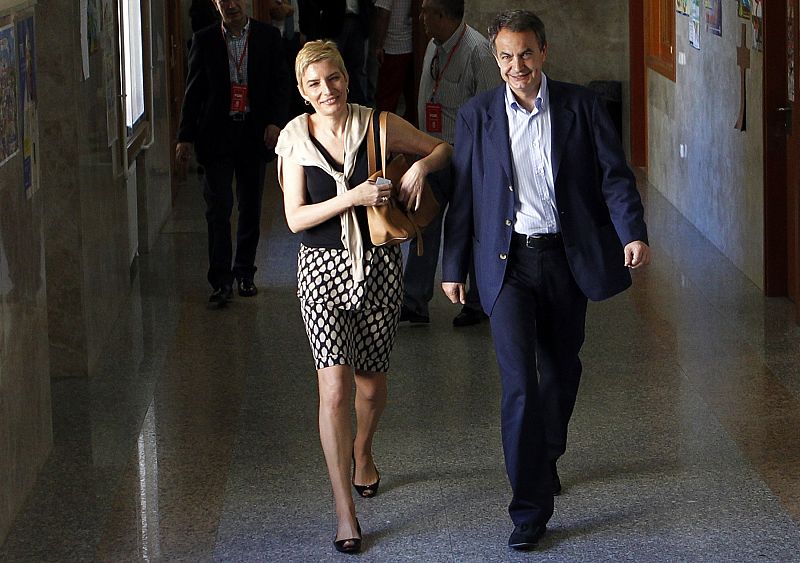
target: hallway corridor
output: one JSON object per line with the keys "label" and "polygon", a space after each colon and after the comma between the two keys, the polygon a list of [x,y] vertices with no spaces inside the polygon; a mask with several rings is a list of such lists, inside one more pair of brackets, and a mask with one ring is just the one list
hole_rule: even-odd
{"label": "hallway corridor", "polygon": [[[457,330],[450,325],[458,310],[438,291],[431,306],[431,325],[401,325],[389,375],[389,404],[376,437],[375,456],[383,478],[377,498],[355,500],[365,538],[362,561],[482,562],[487,561],[693,561],[800,562],[800,332],[787,299],[767,299],[654,190],[642,188],[655,263],[635,275],[632,291],[589,307],[583,381],[571,427],[569,448],[559,465],[564,490],[539,550],[527,554],[509,551],[506,544],[511,525],[505,510],[510,494],[504,470],[499,430],[499,383],[488,323]],[[335,525],[331,492],[318,439],[316,378],[295,295],[295,260],[299,237],[288,233],[275,181],[266,187],[255,299],[236,298],[225,310],[207,310],[205,223],[200,189],[194,176],[180,191],[174,210],[153,251],[139,259],[127,312],[118,320],[96,378],[52,381],[54,449],[0,551],[0,561],[345,561],[332,546]]]}

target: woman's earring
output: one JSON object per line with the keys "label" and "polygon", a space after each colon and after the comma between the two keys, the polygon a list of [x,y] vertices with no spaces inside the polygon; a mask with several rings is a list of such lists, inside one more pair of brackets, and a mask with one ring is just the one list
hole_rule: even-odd
{"label": "woman's earring", "polygon": [[309,100],[305,99],[307,100],[304,100],[304,104],[306,105],[310,105],[310,104]]}
{"label": "woman's earring", "polygon": [[349,87],[350,86],[346,87],[346,93],[349,94],[350,90],[349,91]]}

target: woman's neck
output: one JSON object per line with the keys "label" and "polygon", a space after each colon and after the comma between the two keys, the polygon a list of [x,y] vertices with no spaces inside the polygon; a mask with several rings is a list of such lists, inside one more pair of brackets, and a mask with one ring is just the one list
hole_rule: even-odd
{"label": "woman's neck", "polygon": [[321,134],[336,139],[340,139],[344,137],[347,119],[349,115],[349,108],[346,108],[345,110],[334,115],[328,116],[323,116],[319,114],[313,114],[312,121],[314,126],[314,130],[317,135]]}

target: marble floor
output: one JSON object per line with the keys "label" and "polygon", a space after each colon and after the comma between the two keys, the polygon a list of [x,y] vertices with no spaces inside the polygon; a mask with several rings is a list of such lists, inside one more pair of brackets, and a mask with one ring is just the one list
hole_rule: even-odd
{"label": "marble floor", "polygon": [[[507,550],[506,541],[511,529],[506,510],[509,493],[501,455],[497,370],[487,324],[454,330],[450,321],[457,311],[438,293],[431,306],[432,324],[400,327],[390,378],[390,401],[377,437],[375,455],[383,477],[378,498],[356,500],[366,542],[359,560],[444,562],[513,561],[800,561],[800,332],[787,299],[768,299],[666,202],[643,182],[655,263],[636,275],[633,289],[608,301],[589,305],[584,379],[571,427],[570,446],[559,464],[564,488],[541,548],[525,555]],[[0,561],[341,561],[348,557],[333,551],[334,520],[331,495],[316,430],[317,383],[294,292],[294,266],[298,239],[285,226],[277,186],[268,185],[256,281],[261,291],[255,299],[236,298],[225,311],[206,309],[205,240],[201,193],[194,180],[182,188],[172,215],[152,252],[140,258],[128,307],[116,325],[96,376],[90,380],[68,379],[53,382],[55,448],[0,552]]]}

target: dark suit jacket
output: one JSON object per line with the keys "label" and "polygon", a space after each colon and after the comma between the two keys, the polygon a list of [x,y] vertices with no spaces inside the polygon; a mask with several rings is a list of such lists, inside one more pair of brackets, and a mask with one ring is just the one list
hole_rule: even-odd
{"label": "dark suit jacket", "polygon": [[[602,300],[624,290],[631,284],[631,277],[624,263],[623,245],[636,240],[648,241],[641,200],[612,122],[601,100],[592,92],[582,87],[548,79],[552,132],[551,153],[556,201],[567,258],[576,282],[589,299]],[[442,280],[463,283],[468,272],[470,249],[474,250],[476,278],[484,311],[490,313],[504,281],[514,221],[515,193],[505,93],[506,84],[479,94],[462,107],[457,118],[453,163],[456,177],[455,191],[446,220]]]}
{"label": "dark suit jacket", "polygon": [[[227,134],[230,129],[231,84],[228,63],[228,52],[220,25],[213,25],[194,34],[189,56],[189,69],[177,140],[194,143],[198,161],[202,163],[228,153],[231,147],[231,140]],[[288,122],[288,109],[291,90],[294,86],[290,80],[282,48],[282,40],[277,29],[251,18],[247,74],[250,111],[245,124],[244,133],[247,137],[246,147],[250,147],[257,155],[266,160],[273,158],[275,154],[264,146],[263,138],[266,125],[272,124],[282,127]]]}
{"label": "dark suit jacket", "polygon": [[[340,35],[346,11],[346,0],[298,0],[300,30],[309,40],[322,39],[329,39],[334,40]],[[366,39],[369,31],[372,2],[368,0],[359,0],[359,25]]]}

